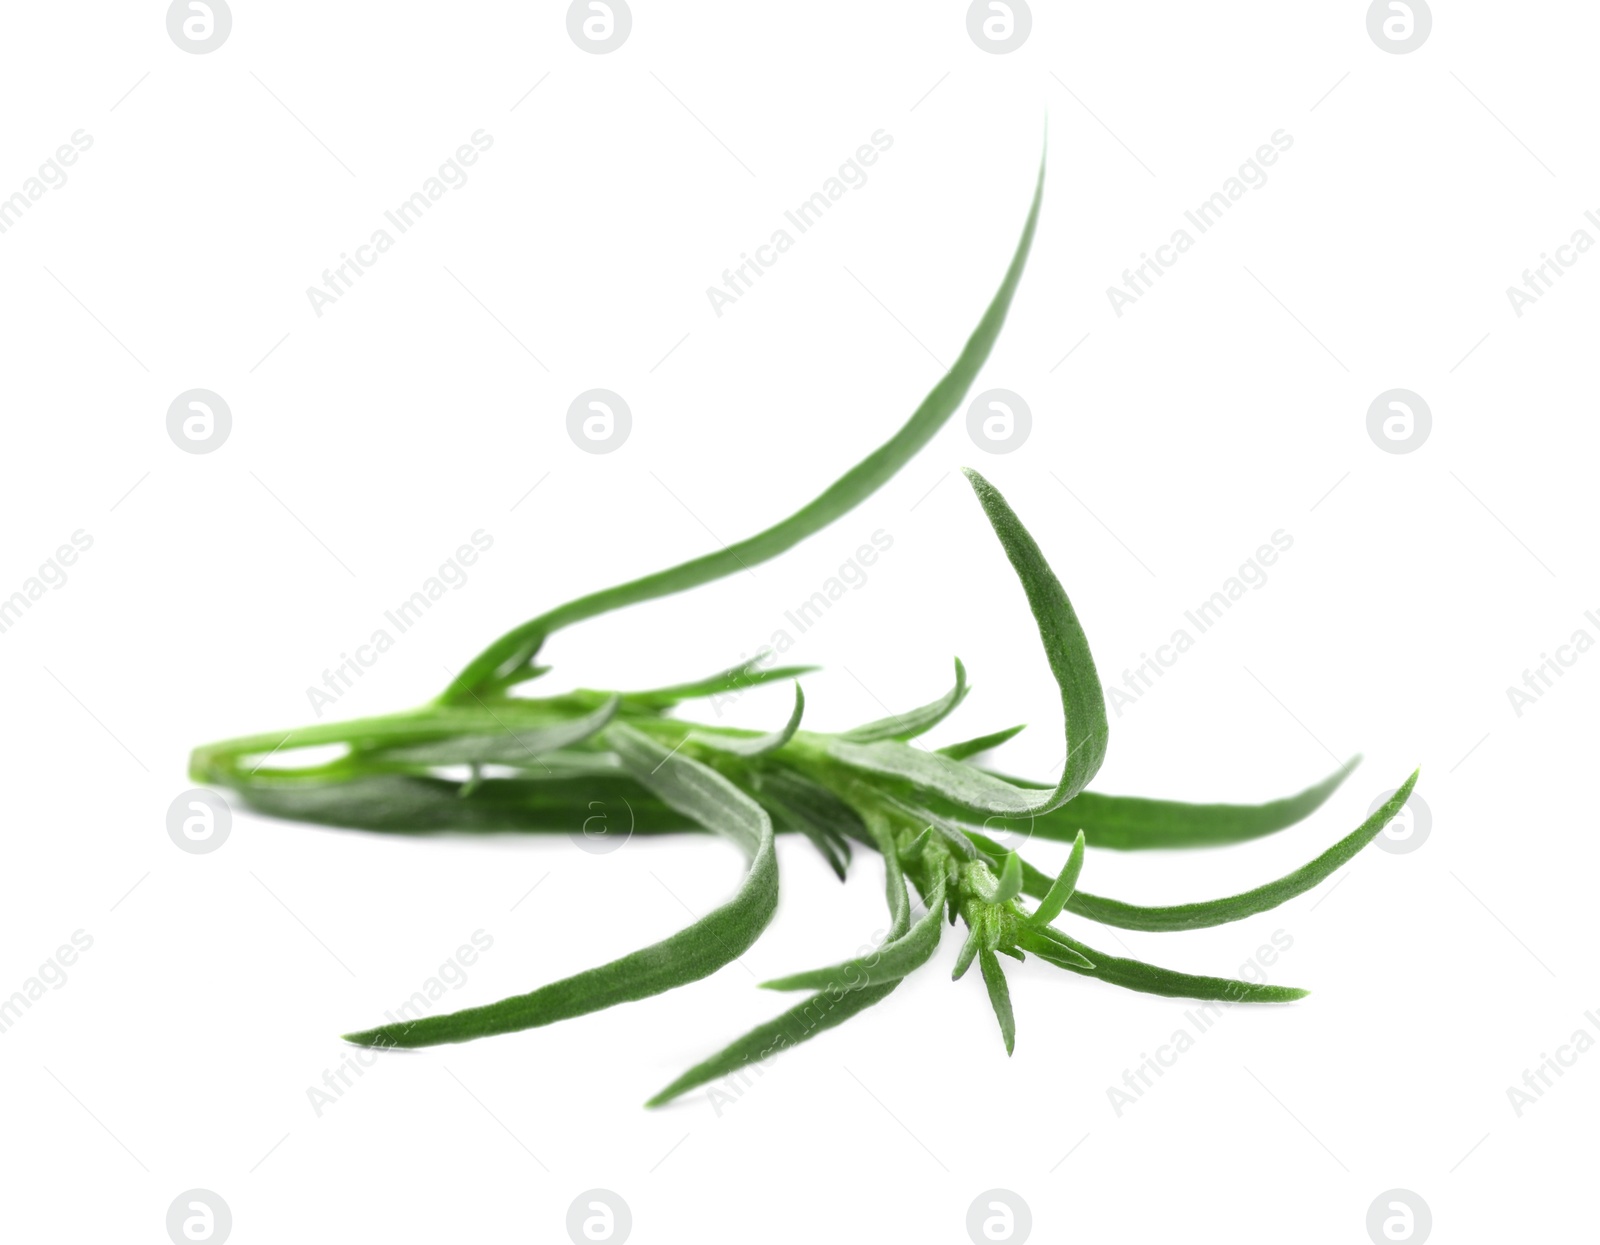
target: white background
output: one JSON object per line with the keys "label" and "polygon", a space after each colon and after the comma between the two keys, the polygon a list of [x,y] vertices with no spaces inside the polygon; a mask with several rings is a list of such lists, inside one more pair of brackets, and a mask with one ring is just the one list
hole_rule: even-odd
{"label": "white background", "polygon": [[[628,43],[597,57],[568,39],[562,5],[237,4],[229,41],[206,56],[175,48],[160,4],[10,5],[0,46],[0,194],[15,191],[79,128],[94,144],[0,239],[0,354],[7,386],[0,595],[10,595],[78,528],[94,547],[0,639],[8,781],[0,994],[18,988],[79,928],[94,945],[0,1040],[7,1236],[161,1242],[171,1199],[198,1186],[228,1201],[236,1240],[562,1240],[568,1203],[589,1187],[618,1192],[642,1241],[964,1240],[968,1204],[996,1186],[1027,1201],[1036,1239],[1363,1242],[1368,1204],[1396,1186],[1428,1202],[1437,1241],[1578,1239],[1600,1063],[1591,1051],[1518,1119],[1505,1092],[1600,1009],[1593,936],[1593,707],[1600,656],[1587,655],[1519,718],[1505,693],[1600,607],[1592,550],[1593,356],[1600,257],[1584,257],[1518,318],[1504,292],[1599,208],[1593,5],[1436,4],[1431,38],[1408,56],[1374,46],[1361,4],[1043,5],[1021,50],[991,56],[967,37],[963,4],[636,4]],[[779,917],[743,961],[681,992],[540,1031],[385,1058],[318,1118],[306,1094],[346,1053],[336,1034],[378,1020],[480,928],[495,940],[448,1005],[488,1003],[658,939],[731,892],[740,862],[722,843],[683,836],[589,856],[560,836],[403,840],[241,816],[214,855],[180,853],[164,826],[197,742],[310,721],[306,691],[479,527],[494,548],[337,706],[341,717],[419,704],[502,629],[560,601],[748,535],[804,502],[901,423],[959,349],[1004,270],[1025,211],[1048,113],[1049,178],[1033,259],[979,388],[1008,387],[1032,405],[1031,439],[1003,458],[973,444],[961,415],[880,495],[788,556],[710,588],[605,618],[550,641],[548,686],[646,686],[702,675],[749,654],[877,528],[894,548],[789,656],[827,667],[807,681],[812,727],[835,729],[934,697],[960,653],[976,690],[932,744],[1028,720],[1005,765],[1041,775],[1058,759],[1059,717],[1022,597],[955,467],[985,470],[1036,534],[1079,608],[1108,687],[1280,528],[1294,548],[1155,688],[1117,717],[1099,791],[1256,802],[1301,789],[1359,750],[1364,765],[1311,821],[1231,851],[1090,855],[1084,887],[1139,903],[1214,897],[1270,880],[1322,851],[1419,763],[1433,834],[1412,854],[1361,853],[1340,881],[1242,924],[1176,936],[1082,930],[1089,941],[1184,970],[1233,975],[1276,930],[1294,939],[1271,979],[1314,990],[1295,1006],[1232,1011],[1119,1118],[1106,1091],[1181,1026],[1188,1003],[1127,993],[1030,962],[1011,971],[1020,1037],[1008,1061],[976,976],[947,982],[953,946],[882,1006],[778,1060],[730,1107],[698,1093],[655,1113],[639,1105],[667,1080],[784,1005],[754,982],[846,956],[883,924],[880,869],[865,853],[842,888],[804,841],[784,839]],[[704,293],[881,127],[895,140],[862,184],[719,319]],[[494,140],[469,175],[320,318],[305,291],[480,128]],[[1119,318],[1105,292],[1280,129],[1294,139],[1269,176]],[[626,396],[634,432],[615,454],[583,454],[565,433],[567,403],[593,386]],[[165,432],[167,404],[195,386],[226,397],[234,430],[216,453],[182,454]],[[1434,430],[1414,454],[1381,453],[1365,431],[1368,403],[1394,386],[1425,396]],[[790,695],[776,688],[743,699],[722,721],[771,726]]]}

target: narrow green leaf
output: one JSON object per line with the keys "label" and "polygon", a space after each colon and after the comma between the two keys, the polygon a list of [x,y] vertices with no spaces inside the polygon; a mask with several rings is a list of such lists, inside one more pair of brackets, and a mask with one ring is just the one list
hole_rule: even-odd
{"label": "narrow green leaf", "polygon": [[990,1001],[998,1021],[1008,1056],[1013,1055],[1015,1038],[1015,1022],[1008,986],[1002,969],[995,954],[987,950],[979,950],[979,960],[982,974]]}
{"label": "narrow green leaf", "polygon": [[1272,882],[1226,898],[1160,907],[1143,907],[1078,891],[1067,901],[1065,910],[1100,923],[1122,928],[1153,931],[1191,930],[1228,923],[1266,911],[1314,888],[1350,860],[1399,813],[1415,784],[1420,771],[1415,771],[1395,794],[1353,831],[1304,866]]}
{"label": "narrow green leaf", "polygon": [[1023,883],[1023,873],[1021,860],[1013,851],[1004,857],[999,877],[997,890],[990,902],[998,904],[1014,898],[1020,893]]}
{"label": "narrow green leaf", "polygon": [[780,829],[804,834],[824,857],[840,880],[844,881],[851,856],[850,838],[871,842],[858,814],[829,790],[787,768],[770,766],[746,775],[742,780],[749,782],[760,803],[770,811]]}
{"label": "narrow green leaf", "polygon": [[880,804],[892,809],[908,822],[924,824],[924,832],[936,837],[945,845],[965,860],[976,859],[978,854],[964,832],[953,825],[946,819],[931,813],[921,807],[878,790],[874,796]]}
{"label": "narrow green leaf", "polygon": [[929,824],[901,851],[902,860],[909,863],[920,859],[933,837],[933,827]]}
{"label": "narrow green leaf", "polygon": [[[648,1101],[647,1106],[658,1106],[692,1089],[754,1063],[760,1062],[842,1023],[887,997],[904,978],[897,978],[881,984],[857,989],[830,989],[818,993],[739,1038],[713,1056],[688,1070]],[[877,814],[865,818],[862,836],[877,844],[885,863],[885,893],[891,919],[888,940],[895,941],[908,931],[910,906],[903,873],[893,845],[893,829]]]}
{"label": "narrow green leaf", "polygon": [[742,737],[695,730],[687,736],[692,743],[718,751],[748,759],[757,758],[774,752],[788,743],[799,727],[805,708],[804,692],[797,680],[794,685],[795,701],[791,714],[784,726],[775,732],[751,737]]}
{"label": "narrow green leaf", "polygon": [[[1239,842],[1261,837],[1300,822],[1323,805],[1361,760],[1359,755],[1320,782],[1295,795],[1258,805],[1196,804],[1084,792],[1055,810],[1037,815],[1020,829],[1037,838],[1070,841],[1081,828],[1090,847],[1129,850],[1201,847]],[[1043,784],[1007,779],[1024,786],[1043,788]]]}
{"label": "narrow green leaf", "polygon": [[793,809],[770,798],[764,798],[759,801],[774,819],[776,830],[803,834],[822,856],[840,882],[847,880],[851,854],[848,842],[825,833],[815,822],[795,813]]}
{"label": "narrow green leaf", "polygon": [[423,765],[444,765],[461,763],[523,765],[546,753],[569,747],[588,739],[610,722],[620,706],[621,698],[613,694],[595,711],[567,721],[520,730],[513,727],[509,716],[504,732],[462,735],[426,742],[382,749],[376,754],[383,758]]}
{"label": "narrow green leaf", "polygon": [[[1065,904],[1065,911],[1105,924],[1123,928],[1161,932],[1186,930],[1223,924],[1266,911],[1315,887],[1347,862],[1398,814],[1419,776],[1417,770],[1393,796],[1357,828],[1312,861],[1284,877],[1251,890],[1222,899],[1162,907],[1144,907],[1075,889]],[[1055,881],[1024,860],[1022,893],[1041,898],[1048,895]],[[965,835],[995,864],[1002,860],[1008,850],[980,832],[968,830]]]}
{"label": "narrow green leaf", "polygon": [[283,766],[300,749],[345,743],[353,756],[459,737],[530,733],[547,728],[565,729],[584,714],[603,709],[603,700],[597,698],[574,714],[571,708],[553,709],[548,702],[504,700],[491,704],[431,706],[421,710],[369,718],[326,723],[227,740],[195,748],[190,759],[190,777],[195,781],[231,787],[272,783],[325,783],[330,776],[349,776],[337,763],[296,768]]}
{"label": "narrow green leaf", "polygon": [[871,953],[830,967],[802,972],[763,983],[763,988],[775,990],[836,990],[855,989],[901,979],[926,962],[936,950],[941,936],[945,886],[942,878],[929,898],[927,912],[900,938],[888,941]]}
{"label": "narrow green leaf", "polygon": [[821,829],[843,841],[853,840],[877,847],[876,840],[857,811],[830,788],[785,765],[767,765],[751,771],[751,779],[763,799],[774,798],[792,807],[799,809]]}
{"label": "narrow green leaf", "polygon": [[[760,654],[730,668],[699,680],[643,691],[624,693],[623,698],[626,708],[666,710],[686,700],[737,694],[754,687],[816,671],[819,667],[807,665],[765,668],[760,664],[768,658]],[[603,695],[590,690],[589,695]]]}
{"label": "narrow green leaf", "polygon": [[[1055,920],[1073,894],[1083,865],[1085,850],[1085,837],[1083,831],[1079,831],[1070,854],[1059,875],[1046,892],[1038,909],[1027,918],[1030,924],[1047,926]],[[1012,853],[1008,859],[1017,860],[1016,854]],[[1019,867],[1019,885],[1022,880]]]}
{"label": "narrow green leaf", "polygon": [[952,744],[936,750],[940,754],[958,761],[964,760],[999,747],[1025,729],[1024,724]]}
{"label": "narrow green leaf", "polygon": [[[1079,974],[1096,978],[1127,989],[1164,996],[1255,1003],[1290,1002],[1308,995],[1309,991],[1299,988],[1251,983],[1231,979],[1192,975],[1106,954],[1053,930],[1040,930],[1029,927],[1022,934],[1021,945],[1045,961]],[[1087,968],[1080,961],[1086,956],[1093,960]]]}
{"label": "narrow green leaf", "polygon": [[969,929],[968,935],[958,953],[956,962],[952,974],[952,980],[958,980],[965,974],[981,947],[981,942],[977,929]]}
{"label": "narrow green leaf", "polygon": [[[976,830],[968,829],[962,832],[964,836],[994,868],[999,868],[1007,855],[1012,854],[1010,849]],[[1023,877],[1022,893],[1030,896],[1041,897],[1046,894],[1055,880],[1017,854]]]}
{"label": "narrow green leaf", "polygon": [[619,608],[674,594],[745,570],[781,554],[859,505],[890,479],[937,433],[960,404],[988,356],[1004,321],[1027,260],[1038,219],[1044,184],[1044,162],[1042,156],[1038,180],[1021,236],[1000,286],[958,357],[899,431],[796,513],[757,534],[719,550],[611,588],[591,593],[529,620],[499,638],[463,669],[441,696],[443,702],[458,702],[489,686],[508,687],[524,680],[527,668],[547,636],[561,628]]}
{"label": "narrow green leaf", "polygon": [[960,659],[955,658],[955,686],[946,695],[931,703],[909,711],[874,721],[845,732],[839,737],[858,743],[886,740],[908,740],[924,733],[935,726],[952,712],[964,699],[968,692],[964,667]]}
{"label": "narrow green leaf", "polygon": [[748,950],[776,911],[778,878],[772,823],[760,806],[715,772],[692,759],[673,753],[623,723],[606,727],[606,738],[635,778],[673,808],[739,845],[751,862],[745,880],[733,898],[672,937],[604,965],[498,1003],[349,1034],[345,1039],[360,1045],[418,1047],[528,1029],[646,997],[706,977]]}
{"label": "narrow green leaf", "polygon": [[911,907],[904,871],[894,842],[894,827],[883,813],[870,805],[860,816],[867,836],[877,848],[885,868],[885,901],[891,918],[888,939],[892,941],[903,937],[909,928]]}
{"label": "narrow green leaf", "polygon": [[899,985],[901,978],[888,983],[867,988],[814,995],[770,1021],[758,1026],[703,1062],[692,1067],[647,1101],[649,1107],[660,1106],[691,1090],[728,1075],[746,1066],[773,1058],[780,1053],[843,1023],[889,995]]}
{"label": "narrow green leaf", "polygon": [[1043,813],[1062,805],[1080,793],[1103,761],[1108,734],[1104,697],[1084,632],[1062,587],[1033,539],[997,490],[973,470],[964,469],[1024,589],[1059,692],[1064,721],[1067,752],[1060,781],[1049,791],[1022,788],[944,756],[890,741],[861,744],[839,739],[830,746],[830,755],[855,768],[908,781],[915,786],[932,791],[963,808],[983,814],[1013,816]]}
{"label": "narrow green leaf", "polygon": [[583,831],[589,823],[614,832],[644,834],[698,830],[698,826],[625,775],[547,780],[487,778],[470,790],[454,780],[397,774],[376,774],[323,785],[247,786],[236,789],[239,797],[252,809],[267,816],[377,832],[424,834],[447,832],[475,833],[522,832],[571,833]]}
{"label": "narrow green leaf", "polygon": [[[1072,947],[1047,939],[1042,942],[1035,939],[1033,927],[1024,927],[1019,933],[1020,945],[1059,967],[1064,967],[1087,972],[1095,968],[1096,962]],[[1060,932],[1052,929],[1043,932],[1055,936]]]}

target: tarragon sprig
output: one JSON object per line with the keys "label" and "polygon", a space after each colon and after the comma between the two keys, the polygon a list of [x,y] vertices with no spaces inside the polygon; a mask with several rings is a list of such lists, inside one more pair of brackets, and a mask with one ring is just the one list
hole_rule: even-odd
{"label": "tarragon sprig", "polygon": [[[1238,920],[1276,906],[1316,886],[1374,838],[1402,808],[1418,777],[1414,772],[1378,810],[1314,860],[1281,879],[1223,899],[1149,908],[1079,890],[1087,849],[1187,848],[1244,841],[1292,825],[1319,809],[1348,775],[1350,764],[1295,796],[1260,805],[1198,805],[1107,795],[1084,790],[1102,765],[1109,733],[1102,687],[1078,616],[1036,542],[994,486],[970,469],[966,477],[1022,588],[1051,672],[1063,717],[1063,772],[1047,784],[1013,779],[973,762],[1020,731],[1016,726],[930,752],[910,744],[957,709],[970,690],[959,659],[952,690],[928,704],[834,735],[803,730],[805,667],[769,668],[758,658],[702,680],[632,693],[583,689],[541,699],[513,693],[548,670],[534,661],[552,632],[596,615],[705,584],[776,556],[852,509],[891,478],[949,420],[989,355],[1023,270],[1040,214],[1043,166],[1020,240],[999,289],[954,365],[897,433],[794,515],[735,545],[571,602],[508,631],[469,663],[434,703],[410,712],[231,740],[198,748],[190,761],[194,779],[233,789],[250,806],[269,815],[379,831],[576,831],[599,803],[627,801],[637,832],[707,831],[732,841],[748,861],[745,877],[732,898],[669,938],[595,968],[495,1003],[351,1033],[346,1039],[368,1046],[419,1047],[529,1029],[652,995],[706,977],[748,950],[770,922],[780,893],[776,833],[804,834],[844,879],[856,842],[882,858],[890,923],[885,941],[864,956],[768,981],[765,987],[807,997],[682,1075],[649,1101],[653,1106],[822,1033],[880,1001],[934,956],[947,923],[965,925],[953,977],[977,964],[1008,1053],[1014,1049],[1016,1020],[1001,957],[1025,958],[1146,993],[1246,1002],[1288,1002],[1304,990],[1188,974],[1100,952],[1055,925],[1064,914],[1131,930],[1187,930]],[[793,711],[777,730],[764,734],[688,722],[673,715],[687,701],[786,678],[796,679]],[[1029,836],[1072,842],[1067,862],[1053,878],[984,833],[998,819],[1013,819]],[[338,759],[307,765],[284,764],[298,749],[342,744]]]}

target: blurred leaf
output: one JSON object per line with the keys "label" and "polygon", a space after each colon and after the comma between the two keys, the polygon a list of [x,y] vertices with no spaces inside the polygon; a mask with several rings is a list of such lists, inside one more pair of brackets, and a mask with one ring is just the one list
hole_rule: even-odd
{"label": "blurred leaf", "polygon": [[794,707],[785,725],[776,732],[750,737],[742,737],[700,730],[692,731],[688,737],[690,742],[732,755],[747,758],[757,758],[777,750],[789,742],[800,725],[805,706],[805,698],[800,684],[796,681]]}

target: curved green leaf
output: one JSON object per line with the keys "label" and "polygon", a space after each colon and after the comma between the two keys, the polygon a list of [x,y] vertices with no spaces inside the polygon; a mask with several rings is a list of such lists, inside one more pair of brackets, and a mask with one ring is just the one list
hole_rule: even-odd
{"label": "curved green leaf", "polygon": [[[965,832],[941,817],[920,806],[883,792],[878,792],[875,797],[881,804],[893,810],[910,823],[921,823],[925,831],[966,860],[977,859],[978,853],[969,840]],[[922,841],[922,834],[918,833],[917,841]]]}
{"label": "curved green leaf", "polygon": [[849,839],[871,840],[858,814],[829,790],[787,768],[766,766],[744,776],[758,800],[773,816],[779,828],[805,835],[824,857],[841,881],[845,879],[852,853]]}
{"label": "curved green leaf", "polygon": [[950,370],[938,381],[906,423],[893,436],[796,513],[757,534],[716,551],[614,587],[591,593],[529,620],[493,642],[458,675],[440,697],[443,702],[460,701],[488,685],[507,687],[524,680],[526,669],[548,635],[561,628],[616,609],[674,594],[737,573],[779,555],[856,507],[891,479],[939,430],[960,405],[998,336],[1026,263],[1037,224],[1044,185],[1044,161],[1042,156],[1036,189],[1017,247],[997,292]]}
{"label": "curved green leaf", "polygon": [[958,980],[965,974],[981,948],[981,940],[977,927],[971,927],[963,944],[958,952],[952,975],[952,980]]}
{"label": "curved green leaf", "polygon": [[1025,729],[1024,724],[949,745],[935,750],[941,755],[960,761],[997,748]]}
{"label": "curved green leaf", "polygon": [[1202,928],[1227,923],[1269,910],[1315,887],[1349,861],[1381,831],[1403,807],[1419,776],[1415,770],[1395,794],[1353,831],[1306,865],[1274,881],[1227,898],[1161,907],[1142,907],[1077,891],[1066,904],[1067,911],[1101,923],[1129,929],[1168,931]]}
{"label": "curved green leaf", "polygon": [[650,996],[708,976],[746,951],[770,922],[778,900],[778,876],[771,821],[761,807],[725,779],[697,761],[673,753],[624,724],[615,723],[606,729],[606,740],[622,758],[631,774],[665,803],[739,845],[750,860],[749,870],[735,897],[673,936],[612,962],[498,1003],[345,1035],[347,1041],[368,1046],[417,1047],[524,1030]]}
{"label": "curved green leaf", "polygon": [[972,469],[964,470],[1025,591],[1058,690],[1064,718],[1066,752],[1062,775],[1053,789],[1043,792],[1018,786],[944,756],[888,741],[864,744],[839,739],[830,745],[830,755],[852,767],[904,780],[968,810],[988,815],[1024,816],[1056,809],[1077,795],[1098,770],[1105,754],[1108,732],[1104,696],[1084,632],[1064,591],[1033,539],[997,490]]}
{"label": "curved green leaf", "polygon": [[[1132,990],[1166,996],[1235,1002],[1290,1002],[1306,996],[1310,991],[1298,988],[1245,982],[1232,979],[1193,975],[1103,953],[1057,931],[1028,928],[1022,934],[1019,945],[1055,966]],[[1087,956],[1093,963],[1088,968],[1078,961]]]}
{"label": "curved green leaf", "polygon": [[934,702],[906,712],[874,721],[842,733],[839,737],[859,744],[881,740],[909,740],[931,729],[946,717],[962,702],[969,690],[962,661],[955,658],[955,685],[949,693]]}
{"label": "curved green leaf", "polygon": [[913,863],[920,859],[935,836],[932,825],[927,825],[901,851],[902,860],[909,863]]}
{"label": "curved green leaf", "polygon": [[996,890],[989,902],[997,904],[1011,900],[1021,892],[1023,881],[1023,874],[1020,857],[1014,852],[1009,852],[1003,859]]}
{"label": "curved green leaf", "polygon": [[[1257,805],[1201,804],[1108,795],[1086,790],[1061,807],[1036,816],[1016,830],[1038,838],[1070,842],[1081,828],[1090,847],[1120,850],[1181,849],[1239,842],[1261,837],[1298,823],[1320,808],[1341,785],[1361,759],[1357,756],[1326,778],[1295,795]],[[1043,785],[1007,777],[1018,785],[1043,789]]]}
{"label": "curved green leaf", "polygon": [[[1030,924],[1047,926],[1053,922],[1073,895],[1083,865],[1085,850],[1085,836],[1080,830],[1067,860],[1058,876],[1045,893],[1038,909],[1026,918]],[[1008,860],[1020,860],[1015,852],[1009,855]]]}
{"label": "curved green leaf", "polygon": [[777,750],[789,742],[799,727],[805,708],[805,699],[801,685],[795,681],[795,702],[790,716],[784,726],[777,731],[753,737],[742,737],[693,730],[688,737],[691,742],[713,750],[748,759],[760,757]]}
{"label": "curved green leaf", "polygon": [[[1236,895],[1214,900],[1159,907],[1139,906],[1077,890],[1065,902],[1065,910],[1099,923],[1127,929],[1168,932],[1210,927],[1242,919],[1271,909],[1315,887],[1350,860],[1398,814],[1417,781],[1420,771],[1415,771],[1390,799],[1353,831],[1307,864],[1277,880]],[[1023,861],[1023,893],[1038,897],[1047,896],[1054,884],[1049,876]],[[1000,859],[1007,850],[982,834],[969,831],[967,836],[990,857]]]}
{"label": "curved green leaf", "polygon": [[706,1060],[689,1069],[645,1103],[649,1107],[660,1106],[691,1090],[728,1075],[753,1063],[761,1062],[843,1023],[886,997],[896,989],[901,978],[888,983],[855,990],[843,990],[816,994],[770,1021],[758,1026]]}
{"label": "curved green leaf", "polygon": [[927,912],[901,937],[886,942],[872,953],[826,968],[807,971],[762,983],[763,988],[775,990],[798,990],[855,989],[901,979],[926,962],[936,950],[941,936],[945,886],[942,878],[929,898]]}
{"label": "curved green leaf", "polygon": [[[814,995],[770,1021],[756,1027],[708,1059],[692,1067],[646,1102],[649,1107],[659,1106],[692,1089],[790,1048],[842,1023],[885,998],[897,988],[903,977],[858,989],[830,989]],[[878,814],[866,818],[866,833],[879,847],[885,863],[885,891],[891,918],[889,941],[900,939],[908,930],[910,906],[902,870],[894,848],[893,829]]]}
{"label": "curved green leaf", "polygon": [[425,765],[444,765],[460,763],[522,765],[546,753],[569,747],[588,739],[611,721],[620,706],[621,698],[612,694],[594,712],[562,722],[518,730],[506,716],[506,730],[497,733],[467,734],[422,743],[383,748],[377,755],[383,758]]}
{"label": "curved green leaf", "polygon": [[[808,665],[765,668],[761,665],[767,658],[764,653],[706,678],[650,690],[622,694],[625,707],[632,708],[666,710],[686,700],[736,694],[760,685],[813,672],[820,668]],[[588,695],[597,696],[605,694],[589,690]]]}

